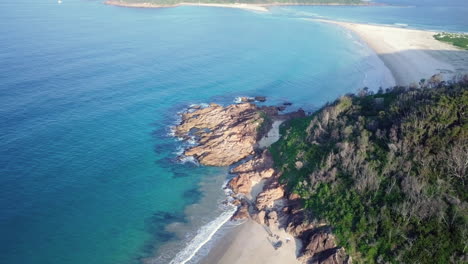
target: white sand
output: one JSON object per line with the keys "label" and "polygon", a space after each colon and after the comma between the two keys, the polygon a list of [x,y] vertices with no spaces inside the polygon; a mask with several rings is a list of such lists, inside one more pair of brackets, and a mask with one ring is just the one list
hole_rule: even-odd
{"label": "white sand", "polygon": [[[289,264],[300,263],[296,258],[296,251],[299,241],[297,241],[283,230],[274,229],[269,232],[267,228],[252,220],[248,220],[243,224],[239,226],[226,235],[221,242],[216,245],[211,249],[209,254],[199,263],[204,264],[257,264]],[[272,244],[278,241],[282,241],[282,246],[275,250]],[[279,239],[274,236],[278,235]],[[285,241],[289,238],[289,242]]]}
{"label": "white sand", "polygon": [[376,52],[392,73],[398,85],[408,85],[414,83],[418,83],[422,78],[427,79],[436,74],[442,74],[446,79],[450,79],[453,75],[461,73],[468,73],[468,52],[460,49],[449,44],[435,40],[433,36],[436,32],[400,28],[385,26],[381,26],[324,20],[314,20],[339,25],[355,33],[371,48]]}
{"label": "white sand", "polygon": [[283,120],[275,120],[272,125],[272,127],[268,133],[258,142],[258,147],[263,149],[264,148],[268,147],[272,144],[279,140],[280,136],[281,136],[279,130],[280,125],[285,121]]}
{"label": "white sand", "polygon": [[[249,218],[246,222],[238,226],[233,230],[223,236],[223,237],[210,251],[207,256],[200,261],[201,264],[262,264],[266,263],[271,264],[291,264],[300,263],[297,259],[297,255],[298,251],[301,247],[301,242],[288,233],[283,229],[279,229],[276,222],[271,224],[271,228],[262,225]],[[280,138],[279,127],[285,120],[274,120],[272,127],[266,136],[259,141],[259,147],[263,148],[268,146],[275,142]],[[253,187],[251,193],[248,198],[252,200],[263,190],[264,180],[257,182],[253,182]],[[281,240],[281,246],[276,249],[274,245]]]}
{"label": "white sand", "polygon": [[104,4],[119,6],[127,7],[146,8],[165,8],[169,7],[188,6],[196,6],[211,7],[234,8],[243,9],[252,11],[263,12],[268,12],[268,9],[265,7],[260,5],[250,4],[237,3],[229,4],[204,3],[182,3],[171,5],[161,5],[150,3],[130,3],[122,1],[116,0],[108,0]]}
{"label": "white sand", "polygon": [[263,6],[260,5],[250,4],[237,3],[231,4],[223,4],[207,3],[203,4],[203,3],[198,4],[190,3],[182,3],[181,6],[198,6],[215,7],[232,8],[236,8],[254,11],[263,12],[268,12],[268,9]]}

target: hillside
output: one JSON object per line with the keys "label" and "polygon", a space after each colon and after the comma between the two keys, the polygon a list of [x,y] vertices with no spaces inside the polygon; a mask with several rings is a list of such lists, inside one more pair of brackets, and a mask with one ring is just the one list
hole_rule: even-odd
{"label": "hillside", "polygon": [[468,214],[467,207],[468,129],[468,77],[454,83],[443,83],[434,78],[428,81],[421,80],[420,87],[409,89],[398,87],[373,94],[365,89],[354,95],[347,95],[321,109],[311,116],[294,119],[281,127],[283,138],[270,147],[276,168],[282,173],[280,180],[287,185],[287,191],[299,194],[303,206],[307,211],[308,222],[324,222],[330,225],[338,241],[338,245],[344,247],[355,263],[466,263],[468,234],[467,221]]}

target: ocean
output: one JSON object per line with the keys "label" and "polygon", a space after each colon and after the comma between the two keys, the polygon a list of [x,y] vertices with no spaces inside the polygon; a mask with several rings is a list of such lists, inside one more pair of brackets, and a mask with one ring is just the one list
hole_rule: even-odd
{"label": "ocean", "polygon": [[436,31],[461,32],[468,32],[468,18],[466,15],[468,12],[468,3],[464,0],[379,0],[373,1],[387,6],[303,6],[273,7],[271,11],[279,16],[304,17],[336,20],[350,22],[375,24]]}
{"label": "ocean", "polygon": [[[198,249],[228,219],[231,208],[223,206],[224,193],[222,187],[228,176],[228,168],[202,167],[190,161],[176,159],[186,145],[171,136],[171,128],[179,119],[178,113],[191,104],[214,102],[227,105],[239,96],[268,96],[267,104],[279,104],[285,101],[293,102],[292,110],[300,107],[312,111],[338,96],[366,87],[373,89],[392,85],[393,81],[383,63],[355,36],[337,27],[305,20],[311,17],[326,17],[386,24],[401,23],[420,28],[438,28],[450,31],[468,31],[468,24],[464,17],[466,5],[435,11],[429,5],[424,8],[445,14],[459,14],[431,20],[421,15],[409,18],[407,13],[418,14],[418,7],[275,7],[269,14],[233,9],[189,7],[161,9],[137,9],[106,6],[99,1],[85,0],[65,0],[60,4],[53,0],[3,0],[0,6],[0,263],[101,264],[168,263],[176,257],[180,264],[191,258],[191,249]],[[394,8],[405,8],[405,14]]]}

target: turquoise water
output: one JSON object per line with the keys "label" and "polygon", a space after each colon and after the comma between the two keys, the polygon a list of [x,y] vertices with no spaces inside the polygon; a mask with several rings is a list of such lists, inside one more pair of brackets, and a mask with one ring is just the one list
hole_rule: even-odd
{"label": "turquoise water", "polygon": [[411,28],[439,31],[468,32],[468,3],[464,0],[395,0],[378,0],[379,3],[386,4],[386,6],[368,6],[364,7],[352,6],[302,6],[276,7],[272,8],[272,12],[280,16],[329,19],[353,22],[381,24],[395,26],[401,26]]}
{"label": "turquoise water", "polygon": [[210,221],[221,210],[214,201],[223,196],[220,188],[226,175],[226,168],[207,168],[177,161],[176,156],[182,145],[169,135],[169,127],[177,121],[176,113],[192,103],[209,102],[228,104],[237,96],[267,95],[271,104],[286,100],[294,102],[294,106],[312,110],[339,95],[367,86],[374,88],[389,85],[388,72],[370,51],[350,34],[332,26],[303,20],[286,9],[265,14],[230,9],[189,7],[153,10],[121,8],[106,6],[97,1],[65,0],[60,6],[56,1],[6,0],[0,3],[0,263],[94,264],[136,263],[157,255],[155,262],[167,262],[195,235],[198,227]]}

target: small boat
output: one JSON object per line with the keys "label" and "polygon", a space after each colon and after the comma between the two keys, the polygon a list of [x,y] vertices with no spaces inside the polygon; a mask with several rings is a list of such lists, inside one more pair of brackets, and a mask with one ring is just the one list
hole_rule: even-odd
{"label": "small boat", "polygon": [[58,0],[58,4],[61,4],[62,2],[62,0]]}

